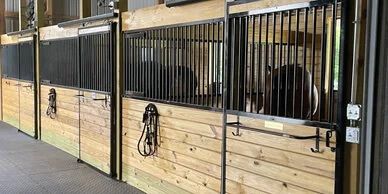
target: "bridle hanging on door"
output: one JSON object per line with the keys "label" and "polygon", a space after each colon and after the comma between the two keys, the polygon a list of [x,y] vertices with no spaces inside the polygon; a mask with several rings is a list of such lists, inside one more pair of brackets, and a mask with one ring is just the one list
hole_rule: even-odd
{"label": "bridle hanging on door", "polygon": [[146,106],[145,111],[143,115],[143,121],[144,125],[141,137],[140,138],[137,146],[139,154],[145,157],[151,156],[155,154],[157,149],[158,142],[157,140],[158,122],[158,118],[159,114],[158,113],[157,108],[154,104],[150,103],[150,104]]}

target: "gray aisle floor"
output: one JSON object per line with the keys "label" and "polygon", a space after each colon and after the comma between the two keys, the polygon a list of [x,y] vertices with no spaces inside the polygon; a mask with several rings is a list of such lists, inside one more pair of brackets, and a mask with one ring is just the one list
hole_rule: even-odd
{"label": "gray aisle floor", "polygon": [[35,193],[39,194],[50,193],[91,193],[95,194],[100,193],[104,194],[107,193],[111,194],[122,193],[143,193],[128,184],[116,181],[100,173],[86,165],[77,163],[76,158],[50,145],[40,141],[35,140],[22,133],[18,133],[16,128],[2,122],[0,122],[0,194],[17,193]]}

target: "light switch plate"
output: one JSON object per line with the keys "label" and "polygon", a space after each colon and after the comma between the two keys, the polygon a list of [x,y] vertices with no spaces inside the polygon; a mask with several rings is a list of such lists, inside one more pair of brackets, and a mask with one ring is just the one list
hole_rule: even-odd
{"label": "light switch plate", "polygon": [[355,127],[347,127],[346,130],[346,142],[352,143],[359,144],[360,140],[360,129]]}
{"label": "light switch plate", "polygon": [[360,121],[361,119],[361,105],[353,104],[348,104],[347,107],[347,119],[349,120]]}

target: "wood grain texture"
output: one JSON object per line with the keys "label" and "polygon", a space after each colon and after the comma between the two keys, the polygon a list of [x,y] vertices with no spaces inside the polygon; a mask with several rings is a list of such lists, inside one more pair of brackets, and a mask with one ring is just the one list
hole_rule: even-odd
{"label": "wood grain texture", "polygon": [[9,36],[5,34],[4,34],[0,36],[1,45],[11,44],[15,44],[18,43],[18,37],[16,36]]}
{"label": "wood grain texture", "polygon": [[80,98],[80,139],[81,143],[80,146],[81,154],[80,158],[84,161],[101,170],[106,173],[110,173],[110,128],[111,130],[110,121],[110,111],[109,100],[105,101],[96,101],[92,99],[104,99],[109,97],[103,94],[94,93],[88,92],[83,92],[84,96]]}
{"label": "wood grain texture", "polygon": [[3,78],[2,81],[2,101],[3,117],[3,121],[17,128],[19,128],[19,117],[20,119],[19,112],[19,85],[18,87],[19,81],[15,80],[7,79]]}
{"label": "wood grain texture", "polygon": [[[190,22],[201,21],[211,19],[219,18],[223,17],[224,11],[224,0],[206,0],[204,1],[200,1],[196,3],[169,8],[162,4],[137,10],[126,12],[123,13],[123,31],[133,30],[161,26],[185,23]],[[308,2],[311,0],[268,0],[266,1],[259,1],[243,5],[235,6],[231,7],[231,13],[245,12],[251,10],[267,8],[295,3]]]}
{"label": "wood grain texture", "polygon": [[[219,192],[220,180],[221,117],[220,113],[157,103],[155,103],[160,113],[160,145],[156,156],[148,158],[139,157],[137,150],[137,143],[141,133],[143,124],[141,120],[143,111],[148,102],[145,101],[123,98],[123,165],[124,171],[136,170],[153,175],[153,179],[169,183],[169,189],[183,189],[187,192],[194,193],[198,191],[205,193]],[[314,140],[298,140],[241,129],[242,136],[238,137],[231,135],[233,128],[228,128],[227,139],[227,193],[333,193],[334,184],[335,154],[325,147],[322,140],[323,153],[311,153],[310,148],[314,146]],[[266,123],[262,120],[245,118],[239,120],[245,125],[271,131],[281,130],[286,133],[301,135],[311,135],[315,128],[276,122]],[[164,189],[165,185],[155,185],[150,183],[149,187],[144,187],[149,183],[138,180],[137,185],[146,192],[153,192]],[[135,179],[133,174],[124,173],[124,180],[130,180]]]}
{"label": "wood grain texture", "polygon": [[47,27],[39,28],[40,40],[47,40],[63,38],[67,38],[74,37],[78,36],[78,28],[60,28],[57,26],[49,26]]}
{"label": "wood grain texture", "polygon": [[[79,94],[77,90],[68,89],[43,85],[41,87],[41,130],[42,140],[58,148],[67,152],[76,157],[80,156],[79,155],[79,111],[78,107],[79,107],[78,97],[74,96]],[[55,88],[57,96],[57,113],[55,119],[51,119],[50,117],[46,115],[46,111],[48,106],[48,95],[50,88]]]}
{"label": "wood grain texture", "polygon": [[34,88],[32,83],[19,81],[20,87],[19,86],[20,92],[20,130],[30,135],[31,136],[35,136],[35,119],[34,92]]}

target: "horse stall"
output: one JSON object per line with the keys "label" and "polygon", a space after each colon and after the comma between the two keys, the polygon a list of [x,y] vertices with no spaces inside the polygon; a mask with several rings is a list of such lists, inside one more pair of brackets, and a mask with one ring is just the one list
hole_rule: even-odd
{"label": "horse stall", "polygon": [[35,56],[35,40],[34,36],[22,37],[21,38],[4,35],[2,37],[2,104],[3,120],[8,123],[17,128],[21,131],[35,138],[37,137],[36,129],[35,106],[35,95],[36,93],[34,80]]}
{"label": "horse stall", "polygon": [[[123,13],[123,58],[122,139],[122,180],[148,193],[334,193],[340,191],[341,185],[341,153],[336,140],[337,134],[336,114],[340,88],[337,87],[339,74],[339,46],[341,15],[341,3],[301,0],[291,1],[263,1],[231,7],[226,26],[223,0],[212,0],[171,8],[167,8],[163,5]],[[228,58],[223,54],[227,48]],[[222,65],[227,61],[227,69]]]}
{"label": "horse stall", "polygon": [[114,43],[114,23],[93,27],[78,28],[73,26],[69,27],[63,27],[53,26],[40,29],[41,35],[40,49],[41,69],[41,132],[42,140],[47,142],[69,153],[78,158],[79,162],[84,162],[107,174],[113,174],[111,168],[112,160],[111,151],[112,145],[111,141],[112,133],[115,129],[111,123],[114,107],[112,104],[112,79],[114,79]]}

